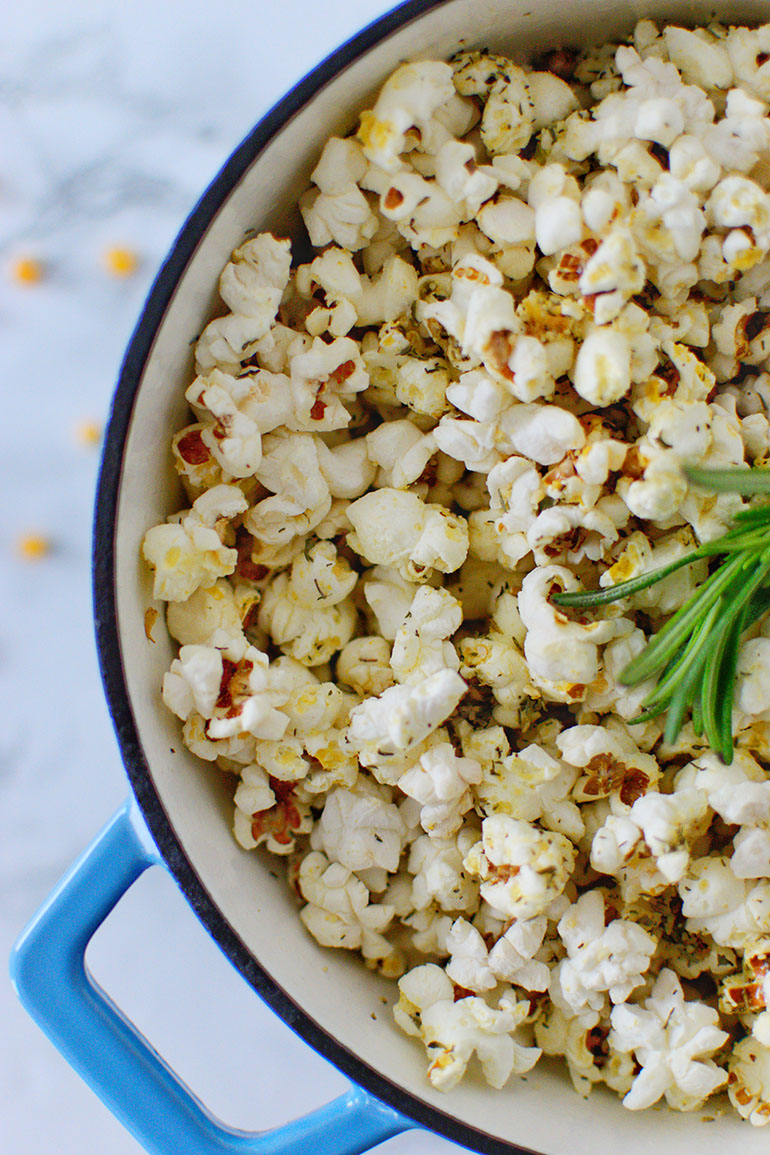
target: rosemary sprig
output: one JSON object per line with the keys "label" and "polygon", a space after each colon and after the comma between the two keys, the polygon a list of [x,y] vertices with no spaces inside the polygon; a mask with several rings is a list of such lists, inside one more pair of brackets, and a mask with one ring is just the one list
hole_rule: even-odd
{"label": "rosemary sprig", "polygon": [[[601,590],[555,594],[551,600],[560,607],[595,608],[628,597],[653,585],[683,567],[703,558],[721,559],[687,601],[669,619],[621,674],[620,682],[630,687],[657,676],[657,684],[643,702],[643,711],[631,724],[642,722],[666,713],[665,740],[674,743],[689,712],[697,735],[704,735],[712,748],[727,764],[733,760],[732,713],[736,672],[742,635],[770,609],[770,504],[743,509],[735,516],[732,528],[714,541],[706,542],[671,564]],[[744,496],[770,495],[770,468],[704,470],[692,468],[685,471],[691,483],[718,493],[732,493]]]}

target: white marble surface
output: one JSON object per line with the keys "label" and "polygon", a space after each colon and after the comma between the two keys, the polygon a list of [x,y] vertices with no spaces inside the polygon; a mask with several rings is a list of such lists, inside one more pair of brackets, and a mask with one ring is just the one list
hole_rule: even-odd
{"label": "white marble surface", "polygon": [[[80,445],[74,431],[81,419],[104,420],[122,354],[154,273],[190,208],[229,153],[271,103],[337,44],[387,8],[387,0],[281,0],[223,0],[200,6],[185,0],[26,0],[4,7],[0,57],[0,384],[5,437],[0,463],[0,701],[0,953],[7,957],[14,939],[65,868],[125,797],[127,787],[100,684],[93,642],[90,583],[90,529],[98,450]],[[258,1001],[208,938],[163,870],[146,875],[91,946],[91,959],[96,975],[215,1111],[229,1122],[246,1127],[272,1126],[324,1101],[345,1088],[341,1076],[300,1042]],[[0,985],[0,1150],[6,1155],[136,1155],[140,1148],[71,1070],[17,1004],[7,981]],[[458,1147],[416,1131],[383,1146],[388,1155],[447,1155]],[[121,280],[107,275],[101,261],[107,245],[127,245],[142,258],[135,276]],[[34,564],[16,555],[18,538],[36,530],[52,541],[52,553]],[[40,284],[22,288],[8,273],[19,255],[42,260],[45,274]]]}

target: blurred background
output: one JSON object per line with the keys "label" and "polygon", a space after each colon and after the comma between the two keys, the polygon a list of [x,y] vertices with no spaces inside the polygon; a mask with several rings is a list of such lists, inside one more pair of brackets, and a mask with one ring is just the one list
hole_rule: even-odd
{"label": "blurred background", "polygon": [[[188,213],[232,150],[272,103],[336,46],[391,6],[384,0],[222,0],[201,7],[186,0],[26,0],[4,7],[0,60],[0,387],[4,430],[0,492],[0,952],[6,959],[15,938],[65,870],[129,792],[100,685],[93,638],[90,579],[90,533],[101,438],[121,358],[156,270]],[[345,1091],[345,1081],[269,1012],[219,953],[161,867],[143,876],[91,943],[88,962],[97,978],[215,1113],[231,1124],[251,1129],[275,1126]],[[140,1148],[77,1077],[16,1002],[8,980],[0,984],[0,1150],[5,1155],[140,1155]],[[382,1155],[448,1155],[461,1149],[426,1133],[413,1132],[382,1145]]]}

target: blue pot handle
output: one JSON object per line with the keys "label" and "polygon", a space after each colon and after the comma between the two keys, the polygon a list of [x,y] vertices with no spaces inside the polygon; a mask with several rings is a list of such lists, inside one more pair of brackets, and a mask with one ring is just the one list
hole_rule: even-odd
{"label": "blue pot handle", "polygon": [[65,876],[17,942],[11,958],[11,975],[22,1003],[70,1063],[151,1155],[306,1155],[356,1155],[413,1126],[413,1122],[357,1087],[310,1114],[269,1132],[251,1133],[222,1126],[207,1110],[88,974],[84,957],[89,940],[119,900],[147,867],[163,863],[132,800],[120,809]]}

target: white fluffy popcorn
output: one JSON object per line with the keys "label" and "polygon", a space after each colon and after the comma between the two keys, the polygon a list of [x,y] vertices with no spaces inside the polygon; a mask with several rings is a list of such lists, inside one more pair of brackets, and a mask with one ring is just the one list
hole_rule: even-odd
{"label": "white fluffy popcorn", "polygon": [[449,669],[440,669],[416,685],[397,685],[385,690],[379,697],[369,699],[354,708],[351,714],[348,739],[364,764],[387,767],[388,760],[405,753],[423,741],[453,712],[466,690],[466,684],[459,674]]}
{"label": "white fluffy popcorn", "polygon": [[406,828],[397,807],[387,799],[385,789],[360,779],[352,789],[337,788],[327,796],[321,818],[314,828],[311,843],[314,849],[323,851],[330,861],[340,863],[353,872],[379,867],[391,873],[397,870],[406,833]]}
{"label": "white fluffy popcorn", "polygon": [[372,904],[365,884],[340,863],[330,863],[320,851],[313,851],[302,860],[297,881],[299,891],[307,904],[300,912],[300,918],[313,936],[321,945],[360,950],[364,958],[376,960],[387,958],[394,950],[383,934],[393,918],[393,908],[385,904]]}
{"label": "white fluffy popcorn", "polygon": [[194,503],[191,511],[179,521],[151,528],[145,535],[142,547],[143,556],[155,571],[153,593],[156,598],[168,601],[183,602],[201,587],[211,586],[218,578],[234,573],[237,560],[237,550],[225,546],[217,526],[247,509],[247,502],[240,490],[224,485],[208,491]]}
{"label": "white fluffy popcorn", "polygon": [[468,545],[467,524],[463,518],[453,514],[441,505],[426,504],[416,495],[405,491],[384,488],[365,495],[348,507],[347,514],[355,532],[348,536],[348,544],[371,563],[396,568],[407,580],[422,581],[433,568],[448,574],[459,568],[467,555]]}
{"label": "white fluffy popcorn", "polygon": [[550,976],[548,965],[534,957],[540,948],[548,926],[548,919],[543,915],[528,919],[518,919],[501,935],[490,949],[479,931],[463,917],[454,922],[447,936],[446,945],[451,957],[446,967],[446,973],[460,987],[479,993],[495,988],[501,982],[510,983],[530,991],[543,991],[547,989]]}
{"label": "white fluffy popcorn", "polygon": [[586,893],[564,914],[558,924],[558,930],[569,956],[557,966],[559,990],[572,1013],[578,1015],[588,1010],[602,1010],[608,993],[612,1003],[624,1003],[635,988],[641,985],[658,942],[641,927],[628,920],[615,918],[606,924],[604,896],[595,889]]}
{"label": "white fluffy popcorn", "polygon": [[398,787],[407,795],[420,803],[420,825],[430,836],[437,838],[446,838],[462,826],[463,815],[474,805],[470,787],[481,780],[481,767],[474,759],[457,757],[450,743],[441,743],[432,747],[424,753],[416,764],[399,778]]}
{"label": "white fluffy popcorn", "polygon": [[575,851],[571,841],[562,835],[540,830],[531,823],[501,815],[493,815],[483,820],[482,839],[466,854],[465,865],[472,874],[480,879],[482,896],[499,916],[505,918],[530,918],[541,914],[563,891],[574,864]]}
{"label": "white fluffy popcorn", "polygon": [[[769,29],[659,27],[645,18],[626,41],[577,53],[555,46],[533,68],[483,51],[401,65],[347,136],[327,140],[296,203],[308,236],[297,247],[269,233],[247,234],[219,278],[223,310],[197,338],[187,424],[173,436],[171,459],[188,500],[143,542],[171,637],[180,644],[160,691],[190,751],[233,780],[233,832],[240,847],[282,857],[306,927],[321,945],[355,950],[387,979],[404,975],[395,1020],[428,1048],[430,1082],[443,1091],[457,1084],[474,1056],[493,1087],[532,1067],[541,1051],[562,1057],[581,1095],[602,1081],[633,1110],[662,1099],[690,1111],[726,1084],[736,1111],[757,1125],[770,1118],[770,760],[769,629],[758,622],[736,656],[733,762],[726,766],[689,721],[669,743],[661,716],[638,721],[655,680],[625,686],[625,669],[710,572],[707,558],[616,604],[588,611],[554,605],[557,591],[603,588],[676,560],[727,529],[746,499],[690,485],[685,468],[763,465],[770,454],[770,198],[764,166],[770,151]],[[690,982],[711,979],[719,995],[700,1004]]]}
{"label": "white fluffy popcorn", "polygon": [[425,1044],[429,1059],[428,1078],[437,1089],[448,1090],[461,1080],[473,1053],[478,1056],[485,1079],[494,1087],[502,1087],[512,1073],[521,1074],[531,1069],[541,1054],[539,1048],[523,1045],[513,1035],[528,1016],[528,1000],[517,1001],[512,994],[503,994],[496,1008],[490,1007],[482,998],[467,997],[455,1002],[452,983],[438,967],[429,964],[411,971],[399,981],[400,997],[394,1012],[398,1023],[408,1033],[421,1037]]}
{"label": "white fluffy popcorn", "polygon": [[700,1105],[705,1098],[727,1082],[727,1073],[708,1057],[727,1041],[727,1033],[719,1029],[717,1011],[703,1003],[685,1000],[678,978],[670,969],[664,969],[659,975],[651,993],[642,1006],[620,1005],[612,1010],[611,1044],[618,1050],[633,1053],[642,1069],[622,1102],[631,1109],[641,1109],[654,1103],[663,1096],[672,1107],[681,1110],[691,1110]]}

